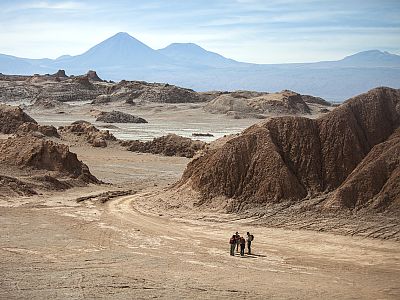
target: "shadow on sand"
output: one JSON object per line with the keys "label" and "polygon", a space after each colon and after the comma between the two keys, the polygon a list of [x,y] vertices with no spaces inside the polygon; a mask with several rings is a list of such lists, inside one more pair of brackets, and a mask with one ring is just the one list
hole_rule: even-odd
{"label": "shadow on sand", "polygon": [[240,256],[240,254],[236,254],[234,255],[242,258],[254,258],[252,259],[258,258],[262,258],[267,257],[266,255],[258,254],[245,254],[244,256]]}

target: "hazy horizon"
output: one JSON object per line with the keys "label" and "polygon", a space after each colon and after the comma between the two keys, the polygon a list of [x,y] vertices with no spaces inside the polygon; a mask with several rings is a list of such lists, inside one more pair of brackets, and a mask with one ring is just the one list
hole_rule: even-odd
{"label": "hazy horizon", "polygon": [[0,34],[0,53],[25,58],[56,58],[62,55],[78,55],[118,32],[126,32],[154,49],[164,48],[172,43],[194,43],[206,49],[238,61],[267,64],[296,63],[336,60],[358,52],[375,49],[400,55],[400,45],[398,37],[400,33],[400,3],[396,1],[337,1],[333,2],[281,0],[266,1],[252,0],[190,1],[186,2],[153,0],[144,3],[137,1],[51,1],[19,1],[1,1],[0,6],[0,24],[5,29]]}

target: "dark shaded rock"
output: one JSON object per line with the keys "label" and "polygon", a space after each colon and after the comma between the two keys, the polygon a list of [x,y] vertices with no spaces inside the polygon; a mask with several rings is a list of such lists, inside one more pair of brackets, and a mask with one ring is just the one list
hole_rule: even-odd
{"label": "dark shaded rock", "polygon": [[54,77],[62,78],[66,78],[68,77],[65,72],[66,71],[61,69],[57,71],[57,72],[51,75]]}
{"label": "dark shaded rock", "polygon": [[94,138],[91,142],[92,146],[95,147],[99,147],[103,148],[107,147],[107,145],[106,141],[102,138]]}
{"label": "dark shaded rock", "polygon": [[331,112],[318,119],[310,119],[299,117],[289,117],[273,118],[261,124],[254,125],[243,132],[240,136],[231,139],[218,149],[214,149],[189,163],[178,186],[187,186],[201,193],[204,203],[211,203],[215,197],[224,196],[233,199],[228,210],[235,211],[242,211],[253,208],[260,208],[269,203],[299,203],[306,198],[311,198],[337,191],[324,207],[331,209],[343,208],[348,209],[383,207],[399,211],[398,172],[399,164],[398,145],[399,141],[397,133],[389,139],[400,125],[400,90],[385,88],[377,88],[349,100]]}
{"label": "dark shaded rock", "polygon": [[215,135],[208,133],[192,133],[192,136],[197,137],[212,137]]}
{"label": "dark shaded rock", "polygon": [[103,82],[103,80],[97,75],[96,71],[90,70],[89,70],[86,75],[87,78],[92,81]]}
{"label": "dark shaded rock", "polygon": [[24,112],[21,108],[2,104],[0,104],[0,132],[6,134],[15,133],[20,126],[21,125],[27,122],[36,124],[36,121]]}
{"label": "dark shaded rock", "polygon": [[78,120],[67,126],[59,127],[59,131],[62,133],[72,133],[78,136],[83,136],[87,142],[91,144],[95,147],[106,147],[107,145],[106,141],[116,141],[117,139],[107,130],[100,130],[94,126],[89,122],[82,120]]}
{"label": "dark shaded rock", "polygon": [[136,141],[127,141],[121,142],[122,145],[128,147],[127,150],[135,152],[149,153],[156,154],[161,154],[167,156],[178,156],[192,158],[197,152],[205,147],[206,143],[200,141],[196,141],[191,139],[182,137],[174,134],[169,134],[169,135],[156,138],[151,141],[146,142]]}
{"label": "dark shaded rock", "polygon": [[59,138],[59,135],[57,130],[54,126],[48,125],[39,125],[35,123],[28,122],[19,126],[17,130],[17,134],[21,135],[25,133],[39,132],[45,136],[50,137],[55,137]]}
{"label": "dark shaded rock", "polygon": [[98,121],[108,123],[148,123],[145,119],[132,115],[118,111],[113,111],[109,112],[103,112],[97,117],[96,121]]}
{"label": "dark shaded rock", "polygon": [[304,102],[309,103],[317,104],[325,106],[329,106],[333,105],[331,103],[327,101],[322,98],[309,95],[301,95],[301,96],[304,101]]}
{"label": "dark shaded rock", "polygon": [[110,95],[100,95],[95,98],[97,99],[95,99],[90,103],[93,104],[107,104],[111,102],[112,100]]}
{"label": "dark shaded rock", "polygon": [[17,137],[5,140],[0,140],[0,163],[3,164],[13,166],[17,166],[21,168],[29,168],[52,171],[56,172],[62,176],[67,176],[76,179],[78,179],[86,183],[99,183],[96,177],[91,174],[87,166],[77,159],[77,157],[75,153],[70,152],[68,146],[50,141],[27,136]]}

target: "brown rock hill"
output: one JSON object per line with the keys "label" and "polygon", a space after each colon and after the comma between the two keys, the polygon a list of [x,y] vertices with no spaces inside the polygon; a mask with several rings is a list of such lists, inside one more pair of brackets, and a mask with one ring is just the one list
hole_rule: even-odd
{"label": "brown rock hill", "polygon": [[140,117],[119,111],[114,111],[114,110],[110,112],[101,112],[97,118],[96,121],[98,121],[108,123],[148,123],[146,120]]}
{"label": "brown rock hill", "polygon": [[207,111],[214,113],[226,113],[230,114],[234,113],[245,114],[277,114],[275,113],[284,114],[306,114],[310,113],[310,109],[303,99],[301,95],[291,91],[286,90],[279,93],[261,93],[245,91],[239,91],[226,94],[222,94],[208,103],[204,108]]}
{"label": "brown rock hill", "polygon": [[[178,186],[188,186],[200,192],[203,198],[201,203],[210,203],[214,197],[225,196],[233,199],[229,210],[240,211],[256,207],[261,207],[267,203],[298,202],[305,198],[311,198],[337,190],[325,203],[326,208],[340,207],[345,208],[376,207],[376,203],[383,203],[386,208],[398,200],[398,161],[398,143],[397,134],[388,139],[400,125],[400,90],[385,88],[378,88],[353,98],[332,112],[316,120],[299,117],[289,117],[275,118],[247,129],[239,136],[230,140],[220,148],[211,151],[191,162],[186,169]],[[372,185],[364,185],[364,178],[377,181]],[[354,197],[348,195],[349,190]]]}
{"label": "brown rock hill", "polygon": [[36,121],[26,114],[22,109],[18,107],[0,104],[0,132],[6,134],[15,133],[19,126],[27,122],[36,123]]}
{"label": "brown rock hill", "polygon": [[91,144],[95,147],[107,147],[107,141],[115,141],[117,140],[114,135],[109,132],[109,130],[100,130],[89,122],[80,120],[74,122],[70,125],[64,126],[59,127],[59,131],[63,134],[67,133],[71,133],[75,135],[84,137],[87,142]]}
{"label": "brown rock hill", "polygon": [[167,156],[178,156],[192,158],[199,150],[204,149],[205,145],[204,142],[183,137],[173,134],[168,134],[168,135],[153,139],[154,140],[146,142],[136,141],[125,141],[121,142],[122,146],[126,146],[129,151],[145,153],[160,154]]}
{"label": "brown rock hill", "polygon": [[17,137],[4,140],[0,140],[0,164],[4,166],[4,168],[15,166],[21,169],[44,170],[51,171],[58,176],[64,176],[79,180],[86,183],[100,183],[90,172],[87,166],[78,159],[75,153],[70,152],[68,146],[62,144],[58,144],[51,141],[41,139],[31,136],[25,136],[23,137]]}
{"label": "brown rock hill", "polygon": [[393,133],[388,140],[373,147],[364,159],[333,194],[325,205],[329,207],[333,206],[354,208],[358,209],[366,207],[371,207],[380,211],[392,208],[400,208],[400,127]]}

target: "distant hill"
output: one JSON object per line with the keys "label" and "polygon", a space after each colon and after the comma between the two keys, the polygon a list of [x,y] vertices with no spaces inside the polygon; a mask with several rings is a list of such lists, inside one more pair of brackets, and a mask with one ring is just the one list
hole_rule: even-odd
{"label": "distant hill", "polygon": [[231,59],[226,58],[223,56],[214,52],[208,51],[204,49],[196,44],[192,43],[174,43],[164,48],[157,51],[166,56],[174,61],[179,64],[183,64],[187,66],[193,65],[197,66],[220,67],[230,67],[234,66],[247,65],[246,63],[241,63]]}
{"label": "distant hill", "polygon": [[6,74],[14,74],[53,73],[60,69],[65,69],[68,74],[81,74],[90,69],[96,70],[100,77],[117,81],[123,79],[165,82],[194,89],[199,91],[212,90],[250,90],[276,92],[286,89],[295,90],[303,94],[312,94],[333,101],[340,101],[375,87],[380,86],[387,86],[400,89],[400,56],[386,52],[375,50],[366,51],[354,54],[337,61],[330,61],[311,63],[283,64],[254,64],[239,62],[207,50],[193,43],[174,43],[163,49],[155,50],[126,33],[120,32],[77,56],[64,55],[54,60],[48,59],[30,59],[0,54],[0,72]]}

